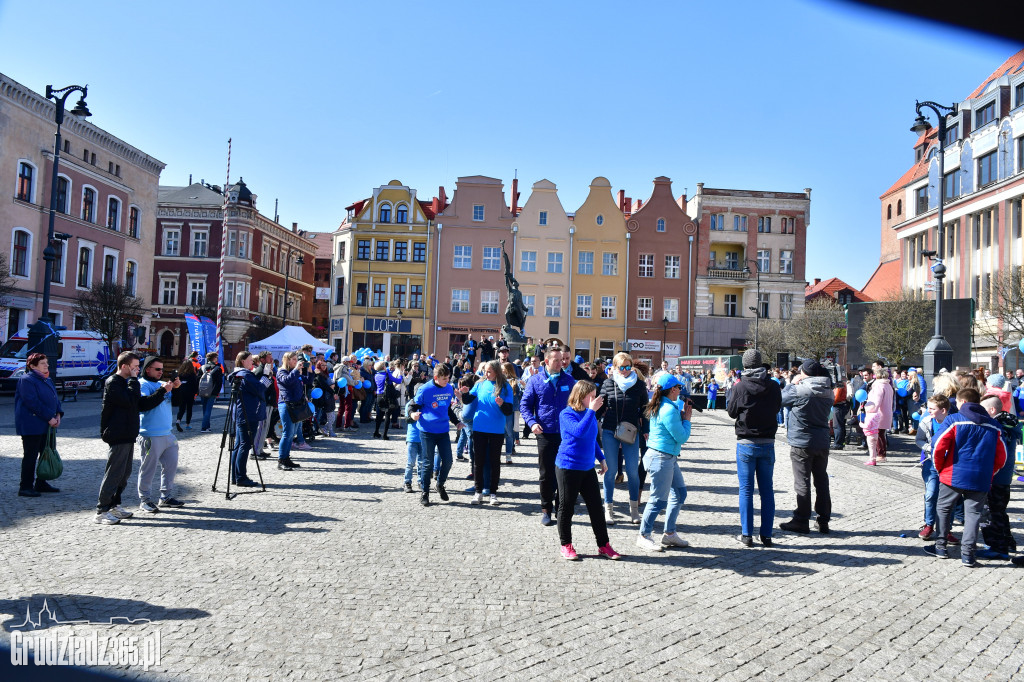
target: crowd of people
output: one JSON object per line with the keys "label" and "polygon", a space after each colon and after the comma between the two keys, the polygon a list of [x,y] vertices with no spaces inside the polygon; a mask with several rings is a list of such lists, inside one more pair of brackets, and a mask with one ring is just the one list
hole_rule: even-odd
{"label": "crowd of people", "polygon": [[[620,558],[609,542],[608,527],[621,522],[637,526],[636,546],[650,553],[689,545],[676,528],[687,494],[681,462],[690,435],[694,387],[707,393],[711,410],[720,390],[735,429],[740,544],[773,546],[775,510],[774,475],[776,436],[782,428],[788,440],[796,500],[792,518],[777,527],[791,533],[830,532],[832,510],[828,471],[829,451],[857,447],[867,450],[866,466],[886,464],[889,433],[900,432],[916,437],[925,489],[920,539],[935,541],[926,551],[944,559],[950,545],[960,544],[963,564],[976,567],[978,558],[1009,560],[1016,548],[1006,513],[1024,395],[1024,373],[942,372],[930,388],[914,367],[898,374],[878,363],[851,373],[847,382],[811,359],[787,368],[772,368],[755,348],[742,354],[742,368],[722,376],[692,376],[665,363],[654,372],[622,351],[606,362],[587,362],[557,344],[529,343],[527,358],[510,362],[507,344],[469,337],[459,353],[392,359],[368,355],[322,356],[308,346],[282,354],[240,352],[229,375],[212,352],[203,363],[195,352],[173,371],[159,358],[122,353],[103,388],[100,435],[109,448],[96,506],[95,523],[113,525],[133,516],[121,498],[131,479],[135,444],[139,444],[138,511],[151,514],[183,505],[174,495],[179,450],[175,434],[190,429],[194,402],[202,400],[202,433],[211,431],[212,408],[220,395],[229,397],[230,483],[242,488],[259,485],[248,476],[248,462],[275,454],[279,471],[301,469],[292,453],[312,449],[309,443],[373,424],[373,437],[387,440],[404,425],[407,456],[400,488],[412,494],[417,478],[421,505],[430,508],[432,492],[444,503],[454,458],[470,462],[471,504],[499,505],[502,463],[510,464],[522,439],[536,438],[540,524],[557,527],[561,557],[578,560],[570,523],[580,496],[587,508],[601,557]],[[15,423],[24,447],[19,495],[32,498],[60,490],[35,475],[37,459],[64,415],[44,355],[31,354],[15,395]],[[626,483],[628,513],[616,506],[615,486]],[[755,532],[754,487],[760,498],[760,520]],[[965,526],[960,541],[950,531],[955,519]],[[655,525],[663,513],[662,534],[655,538]],[[649,480],[648,500],[641,509],[642,491]],[[977,550],[979,531],[986,546]]]}

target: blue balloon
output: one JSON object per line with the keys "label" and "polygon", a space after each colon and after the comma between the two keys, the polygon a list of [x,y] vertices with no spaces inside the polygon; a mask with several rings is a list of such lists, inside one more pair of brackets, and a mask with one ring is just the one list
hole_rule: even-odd
{"label": "blue balloon", "polygon": [[1023,339],[1019,342],[1018,347],[1018,349],[1022,352],[1024,352],[1024,339]]}
{"label": "blue balloon", "polygon": [[332,381],[334,380],[334,373],[332,372],[330,373],[329,374],[329,380]]}
{"label": "blue balloon", "polygon": [[902,397],[906,397],[908,394],[908,390],[904,387],[899,387],[896,392],[898,396]]}
{"label": "blue balloon", "polygon": [[342,388],[344,388],[348,385],[348,381],[347,378],[343,377],[339,377],[337,381],[337,385]]}
{"label": "blue balloon", "polygon": [[919,412],[915,412],[912,416],[913,421],[919,421],[923,417],[922,416]]}
{"label": "blue balloon", "polygon": [[868,393],[863,388],[856,391],[855,396],[856,401],[861,403],[866,401],[868,397]]}
{"label": "blue balloon", "polygon": [[910,380],[901,379],[896,382],[896,388],[899,389],[904,389],[908,387],[910,382],[908,381]]}
{"label": "blue balloon", "polygon": [[363,383],[363,388],[368,389],[372,388],[372,382],[368,380],[364,380]]}
{"label": "blue balloon", "polygon": [[323,396],[323,390],[319,387],[315,387],[311,392],[311,396],[313,400],[318,399]]}
{"label": "blue balloon", "polygon": [[308,402],[308,406],[311,412],[315,414],[316,411],[314,406],[312,402]]}

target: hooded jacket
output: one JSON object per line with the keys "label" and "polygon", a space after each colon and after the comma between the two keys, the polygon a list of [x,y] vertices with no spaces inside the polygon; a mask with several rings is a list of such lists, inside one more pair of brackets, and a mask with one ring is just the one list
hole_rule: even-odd
{"label": "hooded jacket", "polygon": [[743,370],[741,380],[733,386],[729,397],[728,414],[735,419],[735,432],[738,439],[759,438],[774,438],[778,429],[777,415],[781,407],[781,390],[778,384],[769,378],[767,371],[763,366],[755,369]]}
{"label": "hooded jacket", "polygon": [[830,377],[806,377],[798,383],[789,383],[781,392],[782,406],[790,408],[787,418],[787,439],[790,446],[808,449],[828,450],[830,440],[829,417],[834,399]]}
{"label": "hooded jacket", "polygon": [[994,475],[1005,465],[1007,457],[1000,424],[989,416],[986,410],[977,403],[963,403],[958,413],[950,414],[943,423],[944,430],[935,443],[932,458],[941,483],[956,489],[983,492],[989,492]]}

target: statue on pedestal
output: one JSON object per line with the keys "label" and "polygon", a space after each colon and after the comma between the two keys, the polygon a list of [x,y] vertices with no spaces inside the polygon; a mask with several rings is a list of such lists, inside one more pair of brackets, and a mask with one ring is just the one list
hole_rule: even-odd
{"label": "statue on pedestal", "polygon": [[508,297],[508,302],[505,313],[506,321],[501,330],[502,337],[511,345],[525,343],[525,326],[528,310],[523,300],[518,281],[512,273],[509,256],[505,250],[505,240],[500,240],[504,262],[504,274]]}

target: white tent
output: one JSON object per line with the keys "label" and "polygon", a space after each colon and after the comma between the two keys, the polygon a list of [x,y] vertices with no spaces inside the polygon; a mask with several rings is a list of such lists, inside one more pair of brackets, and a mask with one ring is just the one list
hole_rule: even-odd
{"label": "white tent", "polygon": [[258,353],[265,350],[271,351],[276,358],[280,358],[282,354],[288,351],[297,351],[304,345],[308,344],[312,345],[314,353],[323,353],[328,356],[335,351],[333,346],[323,343],[315,338],[303,328],[299,326],[286,326],[273,335],[262,340],[249,344],[248,348],[249,352]]}

